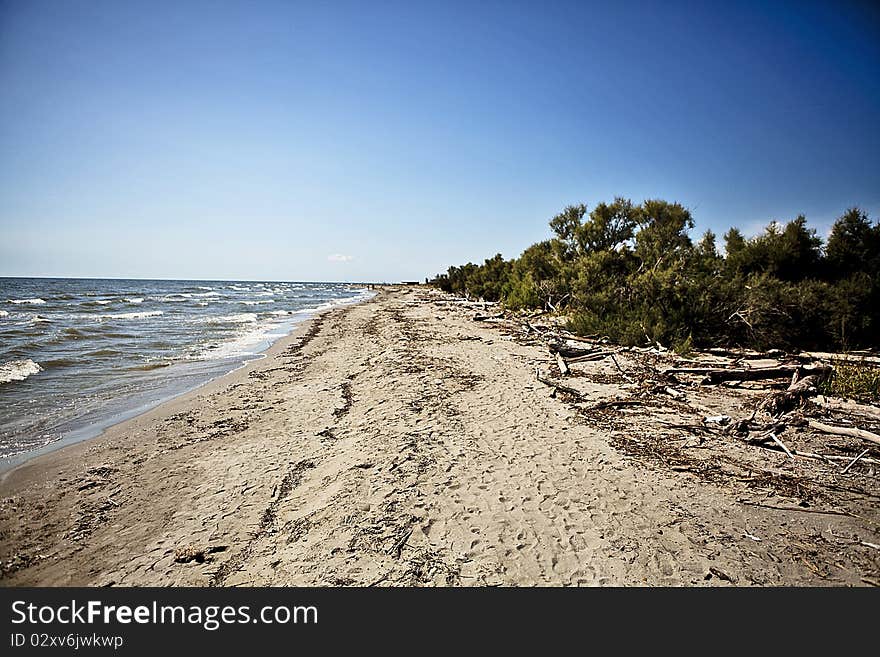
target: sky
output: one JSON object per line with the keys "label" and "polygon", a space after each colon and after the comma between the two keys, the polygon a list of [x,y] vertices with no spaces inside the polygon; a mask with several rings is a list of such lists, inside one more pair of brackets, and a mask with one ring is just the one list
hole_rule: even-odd
{"label": "sky", "polygon": [[509,258],[549,235],[548,220],[568,204],[653,198],[682,202],[696,219],[695,237],[709,227],[720,235],[734,225],[753,235],[772,220],[789,220],[802,212],[822,235],[845,209],[858,205],[880,220],[880,8],[869,2],[556,2],[417,2],[164,2],[0,0],[0,275],[265,280],[391,281],[424,278],[466,261],[480,261],[498,252]]}

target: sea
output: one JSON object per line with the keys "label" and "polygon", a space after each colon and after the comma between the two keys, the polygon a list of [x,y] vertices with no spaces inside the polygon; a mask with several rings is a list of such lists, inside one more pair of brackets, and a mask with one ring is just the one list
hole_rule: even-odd
{"label": "sea", "polygon": [[104,428],[143,412],[258,358],[274,341],[290,333],[298,323],[325,309],[364,300],[374,293],[362,285],[334,283],[226,281],[0,278],[0,469],[5,469],[42,452],[98,435]]}

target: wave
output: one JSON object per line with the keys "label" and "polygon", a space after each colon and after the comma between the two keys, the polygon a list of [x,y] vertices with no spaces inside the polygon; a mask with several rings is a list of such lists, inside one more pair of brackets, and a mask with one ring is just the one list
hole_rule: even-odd
{"label": "wave", "polygon": [[149,311],[145,312],[135,312],[98,315],[95,318],[102,319],[138,319],[163,315],[163,311]]}
{"label": "wave", "polygon": [[38,298],[31,298],[29,299],[9,299],[8,302],[14,304],[22,304],[41,305],[46,303],[44,299]]}
{"label": "wave", "polygon": [[140,304],[144,301],[144,297],[135,297],[131,298],[125,298],[124,301],[125,301],[132,304]]}
{"label": "wave", "polygon": [[226,322],[238,322],[243,323],[256,322],[258,318],[255,313],[242,313],[228,316],[222,316],[215,318],[210,318],[209,321],[214,321],[219,323]]}
{"label": "wave", "polygon": [[94,357],[115,356],[124,353],[116,349],[108,348],[103,348],[101,349],[97,349],[83,354],[88,357]]}
{"label": "wave", "polygon": [[[212,292],[200,293],[195,294],[192,296],[199,297],[217,297],[221,296],[218,292],[210,291]],[[199,288],[202,289],[204,288]]]}
{"label": "wave", "polygon": [[139,365],[135,365],[125,368],[128,371],[151,371],[153,370],[167,367],[172,364],[168,362],[152,362],[150,363],[141,364]]}
{"label": "wave", "polygon": [[240,302],[245,305],[260,305],[274,303],[274,300],[245,300]]}
{"label": "wave", "polygon": [[42,369],[40,365],[32,360],[27,359],[18,361],[10,361],[0,366],[0,384],[16,381],[23,381],[33,374],[39,373]]}
{"label": "wave", "polygon": [[42,362],[42,367],[45,369],[58,368],[71,366],[79,364],[78,360],[71,358],[58,358]]}
{"label": "wave", "polygon": [[9,312],[4,310],[0,310],[0,317],[7,317],[9,316]]}
{"label": "wave", "polygon": [[35,315],[31,320],[31,323],[49,323],[53,322],[53,320],[47,317],[39,315]]}

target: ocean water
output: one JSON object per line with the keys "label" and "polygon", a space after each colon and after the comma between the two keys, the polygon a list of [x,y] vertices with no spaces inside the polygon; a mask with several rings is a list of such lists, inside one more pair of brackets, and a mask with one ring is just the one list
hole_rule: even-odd
{"label": "ocean water", "polygon": [[134,415],[230,371],[255,358],[275,340],[289,333],[295,325],[321,309],[365,299],[373,293],[360,286],[328,283],[181,281],[0,278],[0,467],[11,465],[33,454],[96,435],[108,425]]}

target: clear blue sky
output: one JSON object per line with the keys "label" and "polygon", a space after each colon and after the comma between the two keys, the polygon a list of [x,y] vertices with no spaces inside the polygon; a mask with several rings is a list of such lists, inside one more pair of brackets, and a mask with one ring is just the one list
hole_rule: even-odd
{"label": "clear blue sky", "polygon": [[548,234],[547,220],[568,203],[609,201],[613,196],[678,200],[693,210],[700,231],[737,225],[751,234],[772,219],[788,219],[802,212],[822,233],[845,208],[855,204],[880,217],[880,12],[869,3],[553,2],[161,2],[0,0],[0,275],[31,275],[309,280],[388,280],[418,278],[500,251],[509,258]]}

